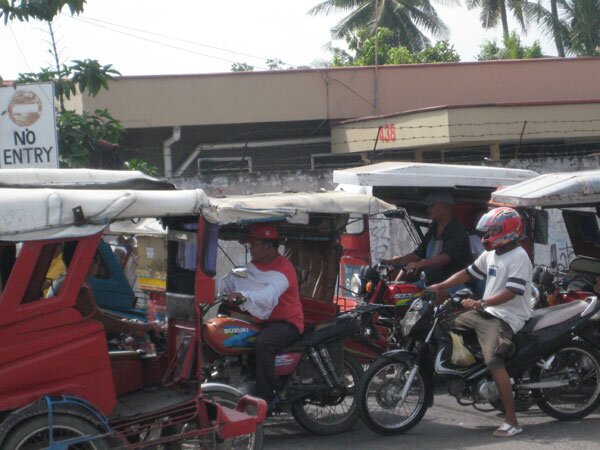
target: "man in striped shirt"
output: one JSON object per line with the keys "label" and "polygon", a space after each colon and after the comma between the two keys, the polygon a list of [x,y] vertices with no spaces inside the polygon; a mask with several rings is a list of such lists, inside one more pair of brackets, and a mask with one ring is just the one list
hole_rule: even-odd
{"label": "man in striped shirt", "polygon": [[512,437],[521,432],[516,416],[511,381],[504,364],[505,357],[509,357],[514,348],[512,341],[514,334],[520,330],[532,314],[530,302],[533,268],[528,255],[519,243],[522,231],[522,221],[518,213],[510,208],[502,207],[493,209],[482,217],[477,226],[478,231],[485,233],[482,242],[486,250],[470,266],[438,284],[430,286],[428,290],[439,291],[467,282],[472,278],[486,281],[485,291],[482,300],[467,299],[463,301],[463,308],[468,310],[455,319],[450,328],[461,330],[474,330],[481,346],[485,362],[498,388],[499,395],[506,414],[505,422],[493,433],[499,437]]}

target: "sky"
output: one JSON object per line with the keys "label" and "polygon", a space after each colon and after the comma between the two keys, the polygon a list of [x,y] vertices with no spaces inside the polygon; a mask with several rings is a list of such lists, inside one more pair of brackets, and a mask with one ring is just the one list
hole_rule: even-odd
{"label": "sky", "polygon": [[[345,15],[341,13],[325,16],[308,16],[307,11],[321,1],[316,0],[220,0],[209,2],[204,0],[88,0],[83,14],[71,17],[66,9],[58,16],[53,25],[61,60],[65,63],[77,59],[96,59],[102,64],[112,64],[123,76],[230,72],[233,62],[244,62],[253,66],[257,70],[268,70],[267,59],[278,59],[290,66],[310,65],[317,60],[331,60],[331,54],[325,49],[331,41],[330,29]],[[14,21],[6,25],[0,21],[0,76],[6,80],[15,79],[20,72],[37,72],[40,68],[52,65],[48,28],[43,22],[33,21],[22,23]],[[468,11],[464,5],[452,8],[440,6],[436,9],[451,31],[450,41],[461,56],[461,61],[475,61],[482,41],[498,39],[501,35],[501,30],[484,31],[480,26],[477,11]],[[533,27],[527,36],[522,36],[522,42],[529,46],[538,38],[545,54],[555,55],[556,51],[550,41],[536,33]],[[344,41],[334,41],[333,46],[344,47]],[[517,29],[514,19],[508,23],[512,28]]]}

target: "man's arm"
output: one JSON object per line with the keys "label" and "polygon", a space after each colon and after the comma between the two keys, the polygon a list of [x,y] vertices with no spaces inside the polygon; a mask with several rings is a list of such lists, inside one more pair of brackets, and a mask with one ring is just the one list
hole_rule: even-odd
{"label": "man's arm", "polygon": [[447,279],[437,284],[432,285],[427,287],[427,290],[437,291],[444,290],[463,284],[471,280],[471,275],[464,269],[454,274]]}
{"label": "man's arm", "polygon": [[464,309],[480,309],[484,307],[491,306],[498,306],[502,304],[506,303],[510,301],[516,296],[515,292],[507,288],[505,288],[497,293],[481,301],[472,299],[468,299],[464,300],[462,304]]}
{"label": "man's arm", "polygon": [[413,252],[403,256],[396,256],[390,259],[383,259],[380,261],[384,264],[391,264],[389,265],[398,264],[406,264],[420,260],[419,256]]}

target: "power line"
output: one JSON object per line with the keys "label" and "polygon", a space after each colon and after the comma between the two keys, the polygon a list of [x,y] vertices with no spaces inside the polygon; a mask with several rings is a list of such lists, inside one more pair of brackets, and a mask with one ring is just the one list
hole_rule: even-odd
{"label": "power line", "polygon": [[269,59],[264,57],[258,56],[236,51],[201,43],[183,39],[163,34],[145,30],[120,24],[110,22],[99,19],[91,18],[88,17],[84,18],[81,17],[68,15],[63,13],[63,16],[79,20],[102,23],[106,25],[114,26],[155,36],[169,39],[204,47],[226,52],[259,59],[265,61]]}
{"label": "power line", "polygon": [[[158,37],[172,40],[220,51],[248,57],[263,61],[267,61],[275,58],[268,58],[227,49],[167,35],[137,28],[109,22],[98,19],[89,18],[85,18],[77,16],[71,16],[63,13],[62,16],[67,17],[74,20],[78,20],[88,24],[142,40],[171,48],[184,51],[206,57],[234,63],[239,61],[230,60],[222,57],[210,55],[194,51],[186,48],[173,45],[116,29],[109,27],[117,27]],[[280,60],[283,65],[293,66]],[[268,69],[267,67],[257,66],[261,69]]]}

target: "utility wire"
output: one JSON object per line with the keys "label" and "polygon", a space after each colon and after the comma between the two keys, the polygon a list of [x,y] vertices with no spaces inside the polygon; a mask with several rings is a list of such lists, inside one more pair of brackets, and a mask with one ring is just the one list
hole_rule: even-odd
{"label": "utility wire", "polygon": [[[272,58],[263,57],[218,47],[193,41],[187,40],[163,34],[124,25],[93,18],[67,15],[69,14],[62,13],[61,15],[76,20],[81,20],[85,22],[94,24],[94,22],[105,25],[117,27],[150,35],[191,44],[225,52],[253,58],[265,61]],[[287,65],[287,63],[282,63]]]}
{"label": "utility wire", "polygon": [[[93,26],[148,42],[198,55],[223,61],[233,63],[240,62],[234,60],[195,51],[190,49],[159,41],[110,27],[118,27],[158,37],[172,40],[225,52],[257,59],[263,61],[267,61],[274,58],[268,58],[213,46],[162,34],[126,26],[105,21],[98,19],[93,19],[76,16],[70,16],[63,13],[62,15],[74,20],[78,20]],[[282,64],[289,67],[294,66],[279,59]],[[268,70],[270,68],[263,66],[255,66],[260,69]]]}
{"label": "utility wire", "polygon": [[[76,20],[80,20],[91,25],[124,35],[165,47],[170,48],[205,57],[219,60],[231,63],[240,62],[233,60],[213,55],[210,55],[174,45],[169,44],[123,31],[114,29],[100,24],[95,23],[85,19],[78,17],[80,18],[73,18]],[[256,66],[261,69],[268,70],[267,67]]]}

